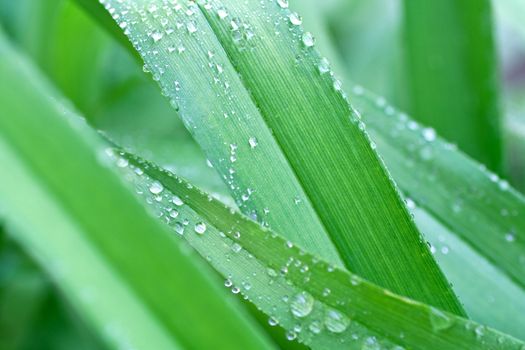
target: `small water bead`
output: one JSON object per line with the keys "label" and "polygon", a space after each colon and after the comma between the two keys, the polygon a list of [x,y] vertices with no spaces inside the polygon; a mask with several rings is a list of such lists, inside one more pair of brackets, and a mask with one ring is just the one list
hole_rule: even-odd
{"label": "small water bead", "polygon": [[148,7],[148,12],[152,13],[156,12],[158,8],[156,4],[150,4]]}
{"label": "small water bead", "polygon": [[234,253],[238,253],[242,250],[242,246],[240,244],[236,243],[234,243],[231,247],[232,251],[236,252]]}
{"label": "small water bead", "polygon": [[312,312],[314,304],[314,298],[307,292],[303,291],[293,297],[290,303],[290,309],[293,315],[299,318],[302,318],[307,316]]}
{"label": "small water bead", "polygon": [[267,269],[267,274],[271,277],[273,278],[278,276],[278,274],[274,269],[270,268]]}
{"label": "small water bead", "polygon": [[416,209],[416,203],[410,198],[406,198],[405,201],[406,205],[408,209],[412,210]]}
{"label": "small water bead", "polygon": [[151,34],[151,38],[152,38],[154,42],[158,42],[159,41],[163,38],[163,34],[159,32],[154,32]]}
{"label": "small water bead", "polygon": [[169,214],[171,218],[177,218],[179,214],[180,213],[176,210],[171,210]]}
{"label": "small water bead", "polygon": [[277,319],[273,317],[270,317],[268,321],[268,324],[273,327],[274,326],[278,325],[279,323]]}
{"label": "small water bead", "polygon": [[232,287],[233,283],[230,279],[226,279],[224,283],[224,286],[228,288]]}
{"label": "small water bead", "polygon": [[424,139],[428,142],[431,142],[435,140],[437,136],[436,133],[436,131],[432,128],[426,128],[424,129],[423,130],[423,135]]}
{"label": "small water bead", "polygon": [[221,20],[227,17],[228,16],[228,12],[223,8],[219,9],[218,8],[217,14],[218,16]]}
{"label": "small water bead", "polygon": [[285,9],[289,7],[289,4],[288,0],[277,0],[277,4],[282,8]]}
{"label": "small water bead", "polygon": [[254,149],[256,146],[257,148],[258,142],[257,138],[253,137],[250,137],[249,140],[249,144],[251,149]]}
{"label": "small water bead", "polygon": [[330,295],[331,291],[329,288],[325,288],[322,293],[323,296],[326,297]]}
{"label": "small water bead", "polygon": [[305,32],[302,37],[302,41],[305,46],[308,47],[313,47],[315,43],[315,39],[311,32]]}
{"label": "small water bead", "polygon": [[297,334],[293,331],[291,330],[287,332],[286,335],[287,340],[292,341],[296,339],[297,338]]}
{"label": "small water bead", "polygon": [[177,196],[173,196],[172,199],[172,203],[178,206],[180,206],[184,205],[184,203],[181,198]]}
{"label": "small water bead", "polygon": [[196,23],[193,21],[189,21],[191,22],[188,22],[186,27],[187,27],[188,32],[191,34],[195,33],[197,30]]}
{"label": "small water bead", "polygon": [[204,234],[206,231],[207,227],[205,223],[201,222],[196,224],[194,229],[197,234]]}
{"label": "small water bead", "polygon": [[117,166],[121,168],[125,168],[129,165],[129,161],[125,158],[121,157],[117,160]]}
{"label": "small water bead", "polygon": [[180,234],[178,235],[183,235],[184,233],[184,225],[182,223],[178,222],[175,225],[174,229],[176,233]]}
{"label": "small water bead", "polygon": [[321,74],[324,74],[330,72],[330,65],[329,61],[326,58],[322,57],[318,65],[318,69]]}
{"label": "small water bead", "polygon": [[505,234],[505,240],[508,242],[514,242],[516,238],[516,236],[514,232],[509,232]]}
{"label": "small water bead", "polygon": [[340,80],[336,79],[334,79],[333,84],[334,89],[337,91],[341,91],[342,89],[342,82]]}
{"label": "small water bead", "polygon": [[328,331],[335,333],[341,333],[345,331],[348,327],[350,323],[350,319],[338,311],[332,309],[327,312],[325,316],[324,323]]}
{"label": "small water bead", "polygon": [[429,316],[431,325],[434,331],[440,331],[445,330],[449,328],[453,325],[454,321],[453,318],[450,317],[443,312],[437,309],[433,308],[432,307]]}
{"label": "small water bead", "polygon": [[321,323],[317,321],[313,321],[309,326],[308,329],[314,334],[319,334],[322,330],[322,325]]}
{"label": "small water bead", "polygon": [[479,338],[483,337],[485,329],[482,325],[480,325],[476,327],[474,331],[476,335],[477,338]]}
{"label": "small water bead", "polygon": [[161,193],[164,189],[163,185],[161,183],[154,181],[150,187],[149,186],[149,191],[153,194],[157,195]]}
{"label": "small water bead", "polygon": [[233,287],[231,290],[233,294],[239,294],[240,292],[240,288],[236,287]]}
{"label": "small water bead", "polygon": [[298,14],[296,12],[292,12],[289,16],[289,20],[292,25],[297,26],[302,24],[302,17]]}

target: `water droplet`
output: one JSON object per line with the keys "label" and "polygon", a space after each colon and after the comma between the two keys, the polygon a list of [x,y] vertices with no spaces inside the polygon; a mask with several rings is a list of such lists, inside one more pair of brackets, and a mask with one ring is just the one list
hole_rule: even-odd
{"label": "water droplet", "polygon": [[314,334],[319,334],[322,330],[322,325],[321,323],[317,321],[314,321],[309,325],[308,329]]}
{"label": "water droplet", "polygon": [[268,321],[268,324],[273,327],[274,326],[278,325],[278,323],[279,323],[277,319],[273,317],[270,317]]}
{"label": "water droplet", "polygon": [[505,240],[508,242],[514,242],[516,238],[516,236],[514,232],[509,232],[505,234]]}
{"label": "water droplet", "polygon": [[257,147],[258,143],[258,142],[257,138],[253,137],[250,137],[249,140],[249,144],[252,149],[256,147]]}
{"label": "water droplet", "polygon": [[332,291],[328,288],[325,288],[323,291],[322,295],[325,297],[329,296],[331,292]]}
{"label": "water droplet", "polygon": [[233,283],[230,279],[226,279],[224,283],[225,287],[230,288],[233,284]]}
{"label": "water droplet", "polygon": [[278,5],[282,8],[284,9],[289,7],[289,5],[288,0],[277,0]]}
{"label": "water droplet", "polygon": [[196,25],[194,21],[189,21],[187,24],[187,29],[190,34],[196,33],[197,29]]}
{"label": "water droplet", "polygon": [[195,225],[195,232],[199,234],[204,234],[207,228],[205,223],[201,222]]}
{"label": "water droplet", "polygon": [[231,247],[231,248],[235,253],[239,253],[242,249],[242,246],[239,244],[238,243],[234,243]]}
{"label": "water droplet", "polygon": [[117,166],[121,168],[125,168],[129,165],[129,161],[126,158],[120,157],[117,162]]}
{"label": "water droplet", "polygon": [[327,312],[325,316],[324,323],[326,327],[330,332],[337,333],[341,333],[345,331],[350,323],[350,319],[338,311],[332,309]]}
{"label": "water droplet", "polygon": [[273,277],[277,277],[278,275],[276,271],[274,269],[268,268],[267,271],[268,275],[273,278]]}
{"label": "water droplet", "polygon": [[175,231],[176,232],[180,235],[183,235],[184,233],[184,225],[182,223],[178,222],[177,222],[174,227]]}
{"label": "water droplet", "polygon": [[223,8],[219,9],[218,8],[217,14],[220,19],[223,19],[227,17],[228,16],[228,12]]}
{"label": "water droplet", "polygon": [[431,308],[429,316],[431,325],[434,331],[438,331],[445,330],[449,328],[453,325],[454,321],[453,318],[452,318],[448,316],[443,312],[437,309],[433,308]]}
{"label": "water droplet", "polygon": [[312,312],[314,304],[314,298],[308,293],[303,291],[293,297],[290,304],[290,308],[293,315],[297,317],[302,318],[308,316]]}
{"label": "water droplet", "polygon": [[436,136],[436,131],[432,128],[427,128],[423,129],[423,136],[426,141],[431,142],[435,140],[437,135]]}
{"label": "water droplet", "polygon": [[180,213],[176,210],[171,210],[169,214],[171,218],[177,218],[179,214]]}
{"label": "water droplet", "polygon": [[302,24],[302,19],[300,15],[295,12],[292,12],[289,16],[289,20],[291,24],[297,26]]}
{"label": "water droplet", "polygon": [[286,335],[287,340],[292,341],[296,339],[297,338],[297,334],[293,331],[291,330],[287,332]]}
{"label": "water droplet", "polygon": [[310,47],[314,46],[315,40],[315,39],[312,34],[313,33],[307,32],[305,32],[302,37],[302,41],[303,43],[306,47]]}
{"label": "water droplet", "polygon": [[152,38],[154,42],[158,42],[159,41],[163,38],[163,34],[159,32],[154,32],[151,34],[151,38]]}
{"label": "water droplet", "polygon": [[318,65],[318,69],[321,74],[324,74],[329,72],[330,70],[330,66],[329,62],[326,58],[322,58],[319,63]]}
{"label": "water droplet", "polygon": [[333,84],[334,89],[337,91],[341,91],[342,89],[342,82],[340,80],[336,79],[334,79]]}
{"label": "water droplet", "polygon": [[173,196],[172,201],[172,203],[176,205],[176,206],[180,206],[184,205],[184,203],[181,198],[177,196]]}
{"label": "water droplet", "polygon": [[149,189],[152,194],[156,194],[156,195],[161,193],[164,189],[163,185],[158,182],[153,182]]}
{"label": "water droplet", "polygon": [[481,338],[484,334],[485,329],[484,328],[482,325],[480,325],[476,327],[474,331],[476,335],[477,338]]}

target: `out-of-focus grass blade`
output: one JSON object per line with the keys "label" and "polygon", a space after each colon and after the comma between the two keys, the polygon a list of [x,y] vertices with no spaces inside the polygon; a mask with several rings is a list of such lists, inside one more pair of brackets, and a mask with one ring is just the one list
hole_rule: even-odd
{"label": "out-of-focus grass blade", "polygon": [[54,278],[70,301],[113,347],[122,347],[166,349],[183,347],[210,348],[269,348],[269,344],[232,300],[217,288],[207,269],[149,215],[105,162],[104,142],[76,116],[72,114],[54,91],[23,58],[11,49],[2,37],[0,41],[0,75],[5,83],[0,86],[0,162],[6,168],[0,175],[0,210],[10,231],[15,232],[14,236]]}
{"label": "out-of-focus grass blade", "polygon": [[331,77],[322,60],[312,48],[314,39],[300,29],[300,17],[286,9],[287,2],[258,3],[218,2],[178,4],[159,0],[146,4],[140,1],[124,3],[113,1],[103,2],[145,59],[146,65],[184,119],[186,125],[192,132],[230,187],[238,204],[244,212],[278,230],[294,241],[338,264],[340,253],[344,263],[354,271],[398,292],[461,314],[461,308],[411,222],[367,138],[360,129],[357,116],[348,106],[340,90],[339,81]]}
{"label": "out-of-focus grass blade", "polygon": [[[126,153],[115,150],[114,161],[130,184],[163,222],[172,228],[174,234],[187,241],[225,277],[225,286],[235,294],[240,293],[268,315],[270,324],[279,325],[287,330],[287,336],[290,340],[297,339],[314,349],[356,348],[479,349],[520,349],[523,343],[473,322],[396,295],[332,265],[302,250],[272,231],[265,229],[184,181],[150,163],[145,162]],[[151,194],[150,188],[163,188],[161,192]]]}
{"label": "out-of-focus grass blade", "polygon": [[73,348],[81,350],[106,348],[74,314],[61,302],[59,294],[54,291],[48,279],[27,256],[24,252],[19,249],[10,238],[6,235],[4,240],[0,239],[0,348],[4,350],[15,350],[49,349],[64,350]]}
{"label": "out-of-focus grass blade", "polygon": [[406,41],[406,67],[410,84],[411,114],[427,125],[435,127],[443,136],[460,145],[461,149],[488,166],[491,170],[500,171],[502,163],[502,152],[500,131],[498,79],[495,49],[492,30],[491,0],[481,0],[460,1],[452,0],[436,0],[432,1],[404,0],[404,33]]}
{"label": "out-of-focus grass blade", "polygon": [[493,1],[493,5],[495,13],[502,18],[514,28],[525,39],[525,24],[523,20],[523,13],[525,13],[525,1],[521,0],[501,0],[497,1]]}

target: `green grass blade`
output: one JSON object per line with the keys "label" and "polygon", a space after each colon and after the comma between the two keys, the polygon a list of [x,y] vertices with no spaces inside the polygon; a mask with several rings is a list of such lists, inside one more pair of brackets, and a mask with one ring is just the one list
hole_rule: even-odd
{"label": "green grass blade", "polygon": [[[435,135],[433,129],[423,127],[407,118],[406,114],[397,111],[382,99],[367,92],[358,86],[354,91],[354,102],[361,112],[369,130],[395,179],[403,192],[426,211],[432,217],[450,230],[461,240],[492,265],[512,286],[508,291],[521,300],[525,295],[525,243],[522,236],[525,225],[525,201],[522,195],[510,187],[508,183],[443,140]],[[493,291],[499,306],[494,305],[494,297],[488,296],[484,300],[486,306],[481,310],[470,310],[466,304],[468,313],[478,314],[483,313],[483,320],[488,323],[494,322],[498,319],[505,322],[496,324],[503,329],[515,332],[523,336],[523,330],[515,323],[523,319],[522,313],[510,310],[506,317],[493,317],[493,315],[508,309],[508,301],[505,291],[497,292],[499,288],[494,284]],[[475,298],[480,291],[473,283],[459,295],[465,300]],[[481,266],[463,264],[463,269],[484,270]],[[454,282],[460,280],[461,276],[454,277],[447,275]],[[436,245],[440,241],[431,241]]]}
{"label": "green grass blade", "polygon": [[[502,349],[518,349],[523,343],[478,324],[393,294],[332,265],[302,250],[272,231],[265,229],[179,178],[153,165],[116,149],[114,156],[114,161],[130,184],[142,198],[173,231],[198,251],[225,279],[225,286],[235,294],[240,293],[268,315],[270,323],[286,328],[289,340],[297,339],[314,349],[351,348],[360,349],[364,347],[440,349],[489,349],[495,347]],[[164,188],[160,194],[152,194],[149,189],[160,185]]]}
{"label": "green grass blade", "polygon": [[[320,58],[309,45],[308,37],[302,38],[303,33],[290,12],[280,7],[277,2],[263,5],[259,3],[214,2],[198,7],[159,1],[146,4],[141,1],[126,3],[103,1],[106,6],[124,29],[143,56],[148,68],[159,82],[214,165],[231,187],[238,204],[243,211],[278,230],[292,240],[336,263],[340,261],[334,245],[344,261],[352,270],[400,293],[460,313],[461,308],[425,246],[364,133],[360,129],[357,118],[341,94],[337,81],[319,72]],[[227,15],[220,21],[218,11],[223,6]],[[296,229],[300,222],[301,232]],[[326,228],[330,235],[323,234]]]}
{"label": "green grass blade", "polygon": [[[375,95],[355,84],[351,90],[351,100],[362,115],[363,120],[399,187],[407,196],[411,208],[417,204],[415,219],[421,231],[432,244],[435,256],[460,297],[469,315],[473,319],[523,338],[525,334],[522,325],[525,320],[522,310],[525,296],[522,277],[516,280],[504,266],[511,267],[517,272],[523,264],[524,249],[521,243],[511,248],[511,254],[502,253],[508,245],[512,245],[510,233],[516,233],[515,241],[522,242],[521,233],[524,227],[523,216],[525,205],[522,197],[513,190],[501,191],[507,187],[506,182],[489,173],[480,165],[438,137],[433,129],[423,127],[410,119],[406,114],[397,110],[382,97]],[[307,29],[311,23],[320,21],[319,17],[309,17],[304,19]],[[296,8],[316,5],[310,1],[291,4]],[[330,47],[331,41],[327,35],[320,38],[323,45]],[[336,56],[330,56],[336,67],[343,67]],[[490,252],[493,246],[497,247],[499,253]],[[323,27],[319,22],[312,27]],[[433,158],[440,154],[438,163]],[[327,50],[328,55],[335,50]],[[449,178],[454,179],[452,185]]]}
{"label": "green grass blade", "polygon": [[458,1],[454,0],[438,0],[432,1],[404,0],[404,20],[406,44],[406,67],[410,84],[411,106],[411,113],[425,124],[433,126],[441,135],[458,144],[460,148],[495,171],[500,171],[502,164],[502,149],[501,145],[496,55],[492,29],[491,0]]}
{"label": "green grass blade", "polygon": [[75,115],[71,114],[54,91],[2,38],[0,42],[0,74],[6,84],[0,85],[0,162],[7,170],[0,174],[1,213],[16,238],[54,278],[70,300],[112,346],[164,349],[193,346],[197,348],[268,348],[269,344],[232,300],[217,288],[207,269],[151,217],[123,184],[115,172],[104,163],[104,142]]}

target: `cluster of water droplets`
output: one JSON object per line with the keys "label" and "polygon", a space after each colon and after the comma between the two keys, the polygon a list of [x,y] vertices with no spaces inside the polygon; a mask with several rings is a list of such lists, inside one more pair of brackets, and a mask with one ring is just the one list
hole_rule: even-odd
{"label": "cluster of water droplets", "polygon": [[[310,257],[290,242],[282,240],[271,232],[266,232],[267,247],[271,249],[272,245],[280,245],[290,253],[275,257],[275,262],[281,261],[282,265],[277,268],[271,268],[251,254],[250,241],[250,236],[245,237],[236,225],[223,232],[203,221],[186,203],[191,201],[187,194],[178,195],[172,192],[161,183],[148,175],[151,165],[134,162],[130,162],[125,154],[108,149],[106,153],[122,173],[124,178],[133,185],[137,194],[151,207],[158,217],[176,233],[174,236],[183,238],[226,277],[224,284],[233,294],[238,295],[254,303],[269,316],[268,323],[272,326],[282,326],[287,330],[286,337],[290,340],[299,340],[308,344],[315,343],[318,336],[324,343],[328,339],[339,345],[360,344],[363,348],[378,349],[404,349],[399,346],[373,334],[374,333],[339,310],[346,308],[352,301],[339,298],[327,285],[315,296],[306,289],[297,289],[297,285],[307,286],[311,281],[313,270],[321,270],[327,273],[335,273],[336,269],[314,257]],[[431,308],[428,313],[428,322],[434,332],[445,332],[456,325],[455,318],[439,310]],[[480,341],[484,341],[487,329],[470,321],[462,325]],[[359,277],[351,274],[347,288],[360,288],[362,281]],[[184,193],[193,193],[193,187],[178,178],[177,184]],[[384,290],[385,295],[400,298]],[[211,197],[207,197],[207,201],[216,201]],[[399,339],[403,338],[404,334],[399,334]]]}

